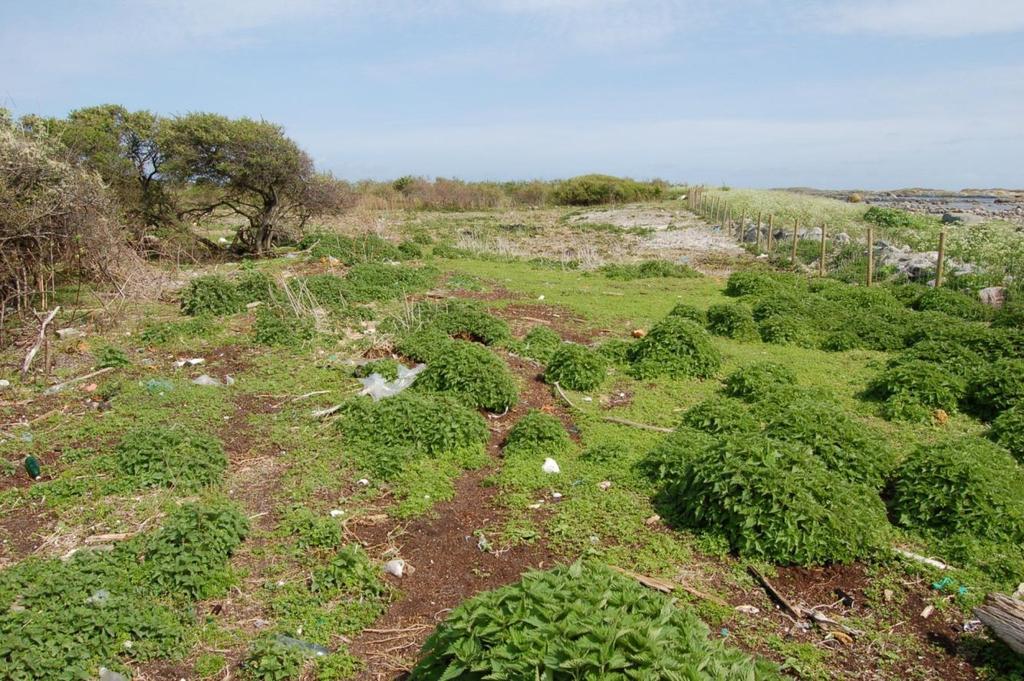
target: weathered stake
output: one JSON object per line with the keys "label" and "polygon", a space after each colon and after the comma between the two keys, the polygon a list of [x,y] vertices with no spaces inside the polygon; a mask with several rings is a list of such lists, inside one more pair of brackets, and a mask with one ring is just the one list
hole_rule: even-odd
{"label": "weathered stake", "polygon": [[946,241],[946,231],[942,230],[939,235],[938,250],[936,269],[936,288],[941,287],[943,282],[944,268],[945,243]]}
{"label": "weathered stake", "polygon": [[774,215],[769,213],[768,224],[767,246],[767,250],[770,254],[772,252],[774,243]]}
{"label": "weathered stake", "polygon": [[824,277],[826,273],[826,239],[827,223],[822,223],[821,232],[820,254],[819,259],[819,275]]}
{"label": "weathered stake", "polygon": [[791,248],[791,265],[795,267],[797,256],[797,246],[799,223],[798,219],[794,218]]}
{"label": "weathered stake", "polygon": [[756,232],[755,236],[756,242],[756,249],[758,254],[760,254],[762,242],[762,237],[761,233],[762,227],[762,213],[760,210],[757,217]]}
{"label": "weathered stake", "polygon": [[868,264],[867,271],[866,286],[870,287],[873,283],[874,265],[874,231],[873,227],[869,227],[867,233]]}

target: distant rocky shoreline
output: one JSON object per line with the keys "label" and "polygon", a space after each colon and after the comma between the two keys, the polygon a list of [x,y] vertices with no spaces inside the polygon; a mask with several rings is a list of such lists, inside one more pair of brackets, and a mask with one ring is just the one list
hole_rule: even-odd
{"label": "distant rocky shoreline", "polygon": [[916,213],[944,216],[949,222],[964,222],[970,224],[994,220],[1003,220],[1015,223],[1024,227],[1024,190],[974,189],[953,192],[942,190],[920,189],[909,189],[886,191],[844,190],[819,190],[803,188],[790,189],[791,191],[847,201],[854,197],[866,204],[897,208]]}

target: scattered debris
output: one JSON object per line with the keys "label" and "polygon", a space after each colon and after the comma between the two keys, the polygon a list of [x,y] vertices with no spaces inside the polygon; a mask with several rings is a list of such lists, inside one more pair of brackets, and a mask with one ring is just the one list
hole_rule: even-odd
{"label": "scattered debris", "polygon": [[235,380],[230,375],[226,375],[223,381],[222,381],[207,374],[204,374],[192,380],[192,384],[203,386],[230,386],[234,384]]}
{"label": "scattered debris", "polygon": [[760,612],[759,608],[755,607],[755,606],[743,604],[744,605],[739,605],[734,608],[736,611],[748,615],[758,615]]}
{"label": "scattered debris", "polygon": [[368,479],[364,478],[358,480],[356,484],[360,486],[369,486],[370,482]]}
{"label": "scattered debris", "polygon": [[402,578],[406,570],[406,564],[404,560],[400,559],[393,559],[386,562],[383,566],[383,571],[398,578]]}
{"label": "scattered debris", "polygon": [[174,367],[181,368],[185,366],[196,366],[205,363],[205,358],[188,358],[186,359],[181,359],[174,362]]}
{"label": "scattered debris", "polygon": [[340,509],[332,509],[329,513],[332,518],[342,517],[345,513],[345,511]]}
{"label": "scattered debris", "polygon": [[69,327],[67,328],[57,329],[56,332],[57,337],[61,340],[65,340],[83,336],[83,332],[77,328]]}
{"label": "scattered debris", "polygon": [[951,569],[949,565],[943,562],[933,558],[926,557],[898,547],[894,547],[894,551],[902,556],[940,570],[944,570]]}
{"label": "scattered debris", "polygon": [[661,516],[657,514],[648,517],[645,521],[645,525],[650,526],[658,525],[661,521]]}
{"label": "scattered debris", "polygon": [[6,379],[0,379],[0,390],[7,389],[10,385],[10,381]]}
{"label": "scattered debris", "polygon": [[281,634],[279,634],[275,637],[278,642],[287,647],[300,650],[318,657],[322,657],[328,655],[331,651],[323,646],[294,638]]}
{"label": "scattered debris", "polygon": [[646,330],[640,328],[636,328],[631,333],[632,337],[637,339],[644,338],[647,334]]}
{"label": "scattered debris", "polygon": [[32,479],[37,481],[41,479],[41,468],[39,460],[34,455],[28,455],[24,461],[24,465],[27,472]]}
{"label": "scattered debris", "polygon": [[934,612],[936,608],[932,605],[928,605],[921,611],[920,616],[924,619],[928,619]]}
{"label": "scattered debris", "polygon": [[644,586],[665,593],[671,593],[674,589],[679,588],[690,594],[699,598],[713,602],[724,607],[728,607],[728,604],[720,598],[703,592],[687,585],[669,581],[644,575],[609,564],[609,568],[624,575],[632,578]]}
{"label": "scattered debris", "polygon": [[606,491],[612,487],[612,482],[607,480],[603,480],[597,485],[600,490]]}
{"label": "scattered debris", "polygon": [[112,371],[115,367],[106,367],[52,386],[46,389],[43,393],[43,395],[50,395],[55,394],[61,391],[65,388],[69,386],[105,373]]}
{"label": "scattered debris", "polygon": [[551,496],[552,496],[553,499],[560,499],[564,496],[561,493],[557,492],[552,492]]}
{"label": "scattered debris", "polygon": [[542,469],[544,473],[551,474],[556,474],[560,473],[560,468],[557,462],[553,458],[548,457],[544,461],[542,465]]}
{"label": "scattered debris", "polygon": [[894,599],[894,594],[893,590],[889,589],[885,589],[883,592],[883,598],[885,602],[890,602]]}
{"label": "scattered debris", "polygon": [[128,681],[128,678],[121,674],[104,667],[100,667],[99,672],[99,681]]}
{"label": "scattered debris", "polygon": [[356,379],[364,386],[359,395],[370,395],[374,401],[397,395],[413,384],[417,376],[426,368],[426,364],[418,364],[410,369],[399,363],[396,380],[388,381],[380,373],[375,372],[364,378]]}

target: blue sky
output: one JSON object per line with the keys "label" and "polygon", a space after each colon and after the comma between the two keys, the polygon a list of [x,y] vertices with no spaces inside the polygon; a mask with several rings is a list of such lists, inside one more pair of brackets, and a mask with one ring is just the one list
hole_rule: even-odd
{"label": "blue sky", "polygon": [[333,0],[38,0],[0,5],[0,105],[16,112],[61,115],[74,108],[109,101],[169,114],[200,110],[259,117],[281,123],[324,169],[348,178],[391,178],[406,174],[483,179],[555,178],[592,171],[739,186],[894,187],[1024,187],[1024,0],[490,0]]}

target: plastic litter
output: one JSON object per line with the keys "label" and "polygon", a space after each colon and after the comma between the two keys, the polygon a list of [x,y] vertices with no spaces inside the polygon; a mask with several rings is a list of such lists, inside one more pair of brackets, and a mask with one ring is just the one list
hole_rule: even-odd
{"label": "plastic litter", "polygon": [[406,565],[404,560],[400,559],[393,559],[386,562],[383,566],[383,570],[387,573],[399,578],[401,578],[404,574]]}
{"label": "plastic litter", "polygon": [[111,670],[104,667],[100,667],[99,672],[99,681],[129,681],[127,677],[117,672]]}
{"label": "plastic litter", "polygon": [[173,385],[170,381],[163,379],[150,379],[144,384],[146,389],[149,394],[154,395],[164,394],[173,390]]}
{"label": "plastic litter", "polygon": [[296,649],[315,656],[321,657],[330,654],[330,650],[320,645],[280,634],[275,637],[279,643],[290,648]]}
{"label": "plastic litter", "polygon": [[188,358],[184,359],[181,359],[174,362],[174,367],[180,368],[186,366],[196,366],[204,363],[206,359],[202,358]]}
{"label": "plastic litter", "polygon": [[345,511],[340,509],[333,509],[330,511],[330,515],[333,519],[334,518],[340,517],[344,515]]}
{"label": "plastic litter", "polygon": [[735,610],[738,612],[749,615],[756,615],[760,613],[760,611],[757,607],[750,605],[743,604],[735,607]]}
{"label": "plastic litter", "polygon": [[612,487],[612,482],[607,480],[603,480],[597,485],[600,490],[606,491]]}
{"label": "plastic litter", "polygon": [[85,602],[89,604],[103,605],[110,599],[110,592],[105,589],[100,589],[95,591],[92,595],[87,598]]}
{"label": "plastic litter", "polygon": [[41,480],[41,464],[35,456],[29,455],[24,459],[24,464],[26,471],[33,480]]}
{"label": "plastic litter", "polygon": [[562,494],[562,493],[557,492],[553,492],[551,495],[553,499],[561,499],[563,495]]}
{"label": "plastic litter", "polygon": [[357,485],[362,486],[369,486],[370,482],[368,479],[364,478],[357,480]]}
{"label": "plastic litter", "polygon": [[10,381],[6,379],[0,379],[0,390],[7,389],[10,385]]}
{"label": "plastic litter", "polygon": [[398,364],[397,378],[393,381],[388,381],[379,373],[375,372],[364,378],[356,379],[364,386],[359,395],[370,395],[375,402],[398,394],[413,384],[418,374],[426,368],[426,364],[418,364],[411,368]]}
{"label": "plastic litter", "polygon": [[551,474],[556,474],[560,473],[560,468],[558,464],[554,459],[549,457],[550,458],[546,458],[542,465],[542,469],[544,473]]}

